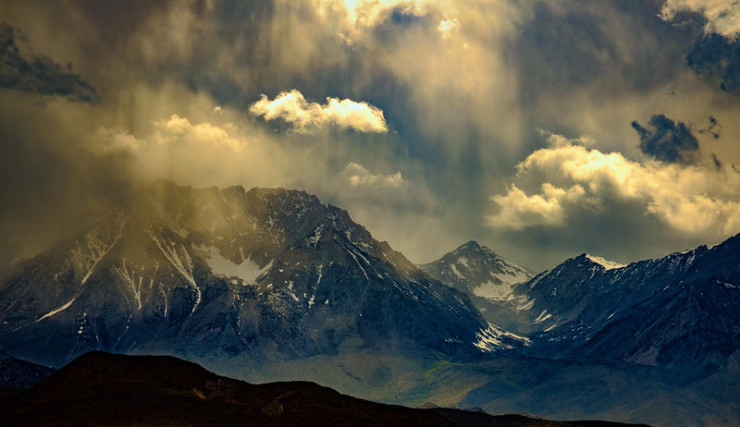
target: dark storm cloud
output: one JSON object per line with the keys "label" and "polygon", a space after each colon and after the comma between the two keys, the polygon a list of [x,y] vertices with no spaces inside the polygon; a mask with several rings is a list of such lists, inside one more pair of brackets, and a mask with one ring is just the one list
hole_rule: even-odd
{"label": "dark storm cloud", "polygon": [[735,96],[740,96],[740,39],[733,39],[717,34],[709,34],[700,38],[686,57],[686,64],[693,72],[709,81],[725,92]]}
{"label": "dark storm cloud", "polygon": [[661,20],[658,15],[663,2],[658,0],[636,2],[631,1],[589,2],[567,1],[557,2],[535,2],[532,19],[524,25],[518,37],[512,38],[507,54],[517,65],[526,84],[521,87],[523,102],[534,102],[541,93],[566,93],[573,89],[597,84],[602,95],[606,98],[625,91],[646,91],[663,85],[675,78],[681,69],[681,58],[694,34],[693,29],[671,25]]}
{"label": "dark storm cloud", "polygon": [[28,58],[23,57],[17,43],[17,31],[11,26],[5,23],[0,23],[0,88],[17,90],[45,95],[61,95],[77,101],[93,103],[98,101],[98,96],[94,87],[72,71],[71,64],[64,67],[53,62],[50,58],[32,55]]}
{"label": "dark storm cloud", "polygon": [[720,170],[722,169],[722,163],[716,154],[712,153],[711,156],[712,164],[714,165],[715,169]]}
{"label": "dark storm cloud", "polygon": [[696,164],[700,159],[699,144],[688,125],[682,122],[676,122],[661,114],[651,116],[647,127],[643,127],[636,121],[632,121],[632,127],[638,132],[640,139],[639,149],[644,153],[664,162],[687,164]]}
{"label": "dark storm cloud", "polygon": [[717,139],[721,136],[722,126],[719,122],[715,117],[710,115],[706,120],[706,124],[697,130],[699,134],[705,134],[710,136],[715,139]]}

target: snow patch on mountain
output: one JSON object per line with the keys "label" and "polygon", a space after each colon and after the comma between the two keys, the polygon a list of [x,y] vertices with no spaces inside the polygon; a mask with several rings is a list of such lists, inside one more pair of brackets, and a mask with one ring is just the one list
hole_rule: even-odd
{"label": "snow patch on mountain", "polygon": [[471,289],[474,295],[493,301],[507,301],[514,291],[515,286],[530,279],[531,275],[523,270],[515,268],[505,269],[505,273],[493,274],[491,275],[500,281],[500,284],[489,280]]}
{"label": "snow patch on mountain", "polygon": [[514,345],[521,345],[528,346],[532,343],[528,338],[505,331],[498,327],[489,323],[487,328],[482,330],[476,334],[476,340],[473,344],[481,350],[485,352],[493,352],[497,350],[509,350],[514,348]]}
{"label": "snow patch on mountain", "polygon": [[212,272],[215,274],[226,277],[236,277],[240,279],[245,283],[252,284],[256,282],[257,278],[270,269],[272,265],[272,261],[263,267],[261,267],[255,262],[247,258],[243,259],[239,264],[226,258],[221,254],[219,249],[215,247],[200,247],[206,254],[206,261]]}
{"label": "snow patch on mountain", "polygon": [[586,254],[586,258],[593,262],[602,266],[605,270],[609,270],[622,268],[626,266],[626,265],[607,260],[605,258]]}

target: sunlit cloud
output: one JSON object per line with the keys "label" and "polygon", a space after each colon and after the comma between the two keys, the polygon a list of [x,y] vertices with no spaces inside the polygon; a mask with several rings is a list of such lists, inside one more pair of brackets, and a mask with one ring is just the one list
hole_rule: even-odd
{"label": "sunlit cloud", "polygon": [[669,21],[673,20],[678,12],[687,11],[701,13],[707,20],[706,33],[717,33],[727,37],[735,38],[740,32],[740,2],[736,0],[666,0],[660,15],[662,19]]}
{"label": "sunlit cloud", "polygon": [[728,169],[707,169],[693,165],[666,164],[661,162],[640,163],[628,159],[619,153],[606,153],[578,144],[576,140],[564,145],[562,136],[551,135],[552,145],[534,152],[518,165],[516,180],[524,182],[530,177],[538,177],[541,182],[539,190],[528,195],[514,183],[505,194],[495,195],[490,199],[497,205],[498,212],[488,217],[488,223],[491,227],[517,230],[533,226],[576,226],[568,216],[578,217],[583,214],[604,215],[618,215],[618,212],[602,212],[602,208],[607,202],[636,203],[641,206],[643,215],[652,216],[677,231],[687,233],[712,233],[731,234],[740,231],[740,174]]}
{"label": "sunlit cloud", "polygon": [[388,131],[383,112],[376,107],[363,102],[328,97],[326,104],[322,105],[314,102],[309,103],[297,89],[289,92],[281,92],[275,99],[270,100],[266,95],[262,95],[260,100],[252,104],[249,109],[252,114],[263,117],[267,121],[280,119],[293,125],[295,130],[299,132],[310,132],[328,125],[334,125],[343,129],[353,129],[360,132],[369,132],[382,133]]}
{"label": "sunlit cloud", "polygon": [[153,122],[158,130],[155,137],[158,143],[165,144],[186,140],[199,144],[210,145],[218,145],[225,146],[235,151],[241,151],[247,143],[244,138],[231,136],[227,130],[234,125],[227,124],[222,126],[216,126],[210,123],[205,123],[193,124],[186,118],[174,114],[167,120],[160,120]]}
{"label": "sunlit cloud", "polygon": [[549,183],[543,183],[540,194],[534,194],[529,196],[513,184],[507,194],[491,196],[491,200],[497,204],[500,210],[496,215],[488,217],[488,222],[491,226],[519,230],[530,227],[542,225],[549,226],[559,226],[564,224],[565,216],[563,204],[568,201],[575,201],[584,196],[585,190],[579,185],[575,185],[567,190],[556,187]]}
{"label": "sunlit cloud", "polygon": [[389,188],[395,189],[405,187],[407,182],[403,177],[400,171],[392,175],[374,174],[360,164],[354,162],[350,162],[341,174],[347,181],[351,187]]}
{"label": "sunlit cloud", "polygon": [[440,35],[443,40],[449,39],[453,32],[458,31],[460,24],[457,18],[453,18],[451,19],[443,19],[438,25],[437,29]]}

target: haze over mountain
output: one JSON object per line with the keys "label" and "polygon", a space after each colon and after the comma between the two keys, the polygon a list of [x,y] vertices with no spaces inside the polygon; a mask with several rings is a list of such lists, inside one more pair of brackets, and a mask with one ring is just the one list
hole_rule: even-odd
{"label": "haze over mountain", "polygon": [[324,205],[306,192],[278,189],[194,189],[160,181],[123,201],[121,206],[82,230],[63,239],[47,251],[17,266],[14,273],[0,288],[0,346],[19,357],[57,366],[88,350],[97,349],[120,352],[165,352],[203,358],[245,355],[256,359],[301,357],[316,354],[334,354],[341,348],[423,347],[452,354],[474,352],[486,324],[465,295],[428,277],[386,243],[377,241],[341,209]]}

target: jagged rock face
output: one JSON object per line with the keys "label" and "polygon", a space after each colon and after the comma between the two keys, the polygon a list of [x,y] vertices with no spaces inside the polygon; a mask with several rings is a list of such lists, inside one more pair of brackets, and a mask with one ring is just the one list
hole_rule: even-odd
{"label": "jagged rock face", "polygon": [[321,204],[316,197],[303,192],[278,189],[193,189],[162,181],[127,199],[120,208],[36,257],[16,266],[15,272],[0,288],[0,347],[30,360],[57,365],[90,348],[119,352],[163,352],[200,357],[247,356],[255,358],[282,358],[337,352],[343,346],[378,346],[404,343],[449,352],[472,351],[485,322],[464,295],[431,279],[385,243],[375,241],[367,230],[353,222],[345,210]]}
{"label": "jagged rock face", "polygon": [[429,275],[451,285],[461,291],[494,301],[506,301],[513,291],[513,286],[528,280],[534,275],[531,271],[504,258],[495,253],[485,246],[480,246],[476,241],[470,241],[432,263],[421,266]]}
{"label": "jagged rock face", "polygon": [[436,261],[420,266],[430,276],[466,294],[489,322],[517,332],[530,332],[526,319],[529,300],[525,295],[513,293],[518,284],[531,279],[534,275],[530,270],[505,259],[488,248],[471,240]]}

